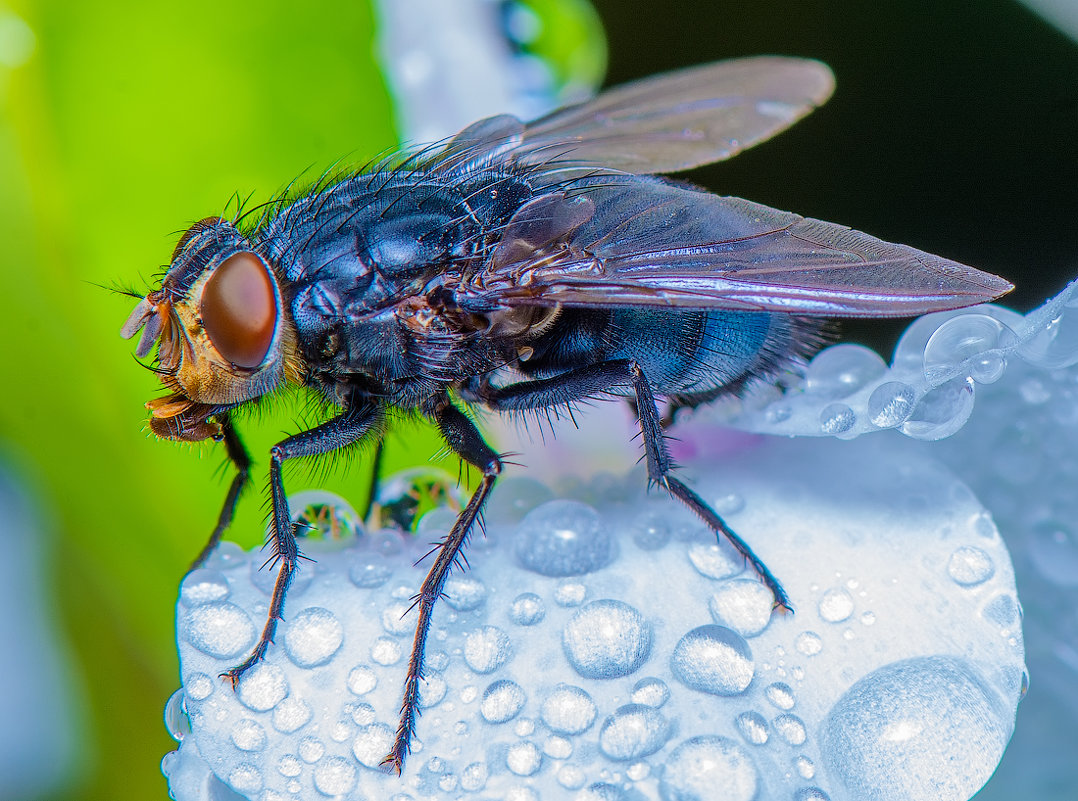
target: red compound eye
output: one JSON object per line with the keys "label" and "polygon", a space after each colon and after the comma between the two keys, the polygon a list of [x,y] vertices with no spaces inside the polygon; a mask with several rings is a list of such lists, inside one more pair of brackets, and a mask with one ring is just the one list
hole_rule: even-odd
{"label": "red compound eye", "polygon": [[250,369],[259,366],[265,358],[272,341],[278,313],[273,281],[261,259],[252,252],[240,252],[228,258],[217,268],[204,287],[201,300],[201,317],[207,334],[220,355],[237,366]]}

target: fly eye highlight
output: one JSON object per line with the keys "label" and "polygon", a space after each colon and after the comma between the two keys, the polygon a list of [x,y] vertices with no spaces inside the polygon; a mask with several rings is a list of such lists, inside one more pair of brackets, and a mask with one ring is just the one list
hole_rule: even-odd
{"label": "fly eye highlight", "polygon": [[273,280],[262,260],[252,252],[240,252],[229,257],[215,270],[203,288],[200,307],[200,314],[205,331],[220,355],[238,367],[250,369],[259,366],[265,358],[273,339],[278,312]]}

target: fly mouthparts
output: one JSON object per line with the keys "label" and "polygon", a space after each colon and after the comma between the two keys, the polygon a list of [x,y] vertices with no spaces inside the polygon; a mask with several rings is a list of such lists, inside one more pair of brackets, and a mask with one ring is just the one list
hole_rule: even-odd
{"label": "fly mouthparts", "polygon": [[147,298],[143,298],[138,304],[121,328],[120,334],[123,339],[131,339],[140,329],[144,329],[137,345],[135,353],[137,357],[143,358],[148,355],[161,332],[162,328],[161,316],[158,312],[158,307]]}

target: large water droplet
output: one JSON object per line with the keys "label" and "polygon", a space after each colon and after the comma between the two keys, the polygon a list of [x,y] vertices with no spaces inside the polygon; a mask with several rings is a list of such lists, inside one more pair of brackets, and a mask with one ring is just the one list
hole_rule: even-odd
{"label": "large water droplet", "polygon": [[474,762],[465,767],[461,774],[461,785],[462,789],[472,792],[478,791],[483,789],[486,783],[488,776],[488,769],[485,763],[481,762]]}
{"label": "large water droplet", "polygon": [[288,734],[298,730],[311,720],[313,713],[311,705],[305,701],[294,696],[289,696],[281,701],[273,710],[272,717],[273,726],[277,731]]}
{"label": "large water droplet", "polygon": [[357,779],[357,771],[354,765],[343,757],[337,756],[331,756],[320,762],[314,770],[314,783],[317,790],[325,796],[339,796],[349,793],[355,787]]}
{"label": "large water droplet", "polygon": [[822,433],[830,435],[839,435],[850,431],[856,423],[856,416],[854,412],[848,405],[841,403],[832,403],[822,409],[819,416],[820,428]]}
{"label": "large water droplet", "polygon": [[343,642],[343,626],[332,612],[320,607],[310,607],[299,612],[288,622],[284,635],[284,649],[293,663],[300,667],[312,667],[328,663],[340,648]]}
{"label": "large water droplet", "polygon": [[805,726],[802,720],[796,716],[791,714],[783,714],[776,717],[773,721],[773,727],[778,733],[788,744],[796,746],[804,743],[807,738],[807,734]]}
{"label": "large water droplet", "polygon": [[375,673],[369,666],[363,665],[358,665],[349,672],[347,679],[347,686],[350,692],[356,695],[362,696],[374,689],[377,684],[377,677]]}
{"label": "large water droplet", "polygon": [[915,392],[913,388],[905,383],[892,381],[883,383],[872,392],[867,403],[867,410],[872,424],[879,428],[891,428],[902,424],[910,415],[914,406]]}
{"label": "large water droplet", "polygon": [[499,628],[492,626],[486,626],[467,635],[463,649],[465,661],[472,670],[480,674],[487,674],[496,670],[507,662],[512,657],[512,647],[509,637]]}
{"label": "large water droplet", "polygon": [[769,740],[769,731],[766,719],[756,711],[748,711],[737,716],[735,723],[739,731],[748,743],[755,745],[763,745]]}
{"label": "large water droplet", "polygon": [[563,649],[570,664],[577,673],[586,678],[614,678],[631,674],[641,666],[650,653],[652,639],[650,625],[636,609],[621,601],[606,599],[590,603],[578,610],[568,622],[563,631]]}
{"label": "large water droplet", "polygon": [[444,589],[444,600],[448,606],[458,611],[470,611],[480,608],[485,602],[487,593],[486,588],[480,581],[468,576],[452,576],[446,581]]}
{"label": "large water droplet", "polygon": [[506,767],[514,774],[520,776],[530,776],[534,774],[540,769],[542,762],[542,753],[535,743],[527,741],[515,743],[510,746],[506,755]]}
{"label": "large water droplet", "polygon": [[881,377],[886,372],[887,366],[876,352],[863,346],[850,344],[840,344],[825,349],[815,356],[806,369],[806,392],[828,399],[839,399],[847,397]]}
{"label": "large water droplet", "polygon": [[722,801],[752,801],[756,796],[758,788],[758,773],[748,754],[736,743],[728,738],[711,735],[692,738],[678,745],[667,758],[665,770],[660,781],[660,792],[665,801],[715,801],[717,788],[721,788]]}
{"label": "large water droplet", "polygon": [[658,678],[650,677],[639,680],[632,688],[631,699],[633,703],[659,708],[665,704],[670,696],[670,688],[665,682]]}
{"label": "large water droplet", "polygon": [[854,603],[850,593],[843,588],[828,589],[818,601],[818,612],[821,619],[827,622],[834,623],[842,622],[849,618],[853,611]]}
{"label": "large water droplet", "polygon": [[1019,347],[1018,352],[1022,358],[1034,365],[1049,369],[1057,369],[1070,366],[1078,363],[1078,320],[1073,310],[1066,310],[1047,324],[1041,331]]}
{"label": "large water droplet", "polygon": [[773,600],[772,592],[755,579],[736,579],[722,583],[709,600],[709,610],[715,622],[733,630],[745,637],[751,637],[759,634],[770,624]]}
{"label": "large water droplet", "polygon": [[795,704],[795,697],[792,688],[787,684],[783,682],[774,682],[765,688],[765,696],[772,705],[777,708],[786,711],[792,709]]}
{"label": "large water droplet", "polygon": [[609,532],[594,508],[582,503],[566,500],[556,500],[544,504],[530,512],[518,526],[515,543],[515,553],[523,567],[541,575],[555,577],[578,576],[593,572],[607,565],[612,557],[612,543]]}
{"label": "large water droplet", "polygon": [[805,656],[813,656],[819,653],[823,647],[823,642],[819,635],[811,631],[806,631],[799,634],[795,639],[795,647],[798,652]]}
{"label": "large water droplet", "polygon": [[939,385],[926,393],[916,404],[908,419],[902,424],[901,429],[903,433],[913,438],[931,441],[942,439],[954,433],[962,427],[971,414],[974,403],[974,383],[972,378],[959,377]]}
{"label": "large water droplet", "polygon": [[512,622],[522,626],[530,626],[541,622],[545,615],[545,607],[541,598],[536,593],[522,593],[515,598],[510,608],[509,615]]}
{"label": "large water droplet", "polygon": [[381,723],[375,723],[360,728],[352,744],[352,751],[358,761],[364,766],[377,769],[384,755],[389,754],[394,738],[394,731],[388,725]]}
{"label": "large water droplet", "polygon": [[183,740],[185,736],[191,733],[191,725],[185,709],[185,690],[181,687],[172,694],[166,703],[164,711],[164,719],[166,727],[173,739],[179,742]]}
{"label": "large water droplet", "polygon": [[280,667],[262,662],[257,664],[241,676],[237,685],[237,696],[241,702],[250,709],[262,712],[270,710],[283,700],[289,694],[289,685],[284,672]]}
{"label": "large water droplet", "polygon": [[[967,313],[956,316],[943,323],[929,338],[924,350],[924,375],[933,383],[946,377],[957,367],[968,361],[967,371],[971,376],[975,371],[989,378],[994,371],[987,365],[1002,363],[1001,349],[1010,348],[1017,344],[1018,338],[1006,324],[988,315]],[[1001,369],[995,378],[1003,373]]]}
{"label": "large water droplet", "polygon": [[249,718],[242,718],[233,725],[231,733],[231,740],[236,747],[243,751],[259,751],[266,747],[267,737],[265,730],[261,724]]}
{"label": "large water droplet", "polygon": [[824,754],[834,776],[841,778],[852,795],[865,801],[932,799],[943,801],[964,801],[974,795],[994,772],[1012,731],[1012,720],[1001,714],[993,695],[964,661],[948,657],[923,657],[896,662],[872,673],[855,683],[836,703],[823,726]]}
{"label": "large water droplet", "polygon": [[522,709],[526,700],[526,694],[519,684],[510,680],[499,680],[489,685],[484,692],[480,708],[483,719],[490,723],[504,723],[514,718]]}
{"label": "large water droplet", "polygon": [[745,570],[745,560],[726,539],[717,540],[715,532],[702,528],[694,534],[688,548],[688,557],[693,566],[702,576],[716,580],[726,579]]}
{"label": "large water droplet", "polygon": [[974,586],[982,583],[994,575],[995,567],[989,555],[981,549],[973,546],[961,546],[953,552],[948,562],[947,569],[948,575],[958,584],[964,586]]}
{"label": "large water droplet", "polygon": [[253,641],[256,633],[255,626],[246,612],[231,602],[222,601],[202,604],[194,607],[184,614],[180,626],[183,636],[197,649],[211,656],[222,659],[234,657],[246,651]]}
{"label": "large water droplet", "polygon": [[216,570],[202,568],[190,572],[184,578],[181,586],[180,599],[185,606],[191,607],[216,601],[223,601],[230,593],[230,588],[227,580],[221,572]]}
{"label": "large water droplet", "polygon": [[597,715],[597,707],[590,695],[581,688],[569,685],[560,685],[541,703],[540,716],[544,723],[553,731],[561,734],[574,735],[582,733],[592,725]]}
{"label": "large water droplet", "polygon": [[231,770],[228,777],[228,784],[234,790],[243,794],[253,793],[262,788],[263,780],[260,770],[256,767],[248,763],[241,763]]}
{"label": "large water droplet", "polygon": [[683,683],[696,690],[717,695],[735,695],[744,692],[751,682],[755,669],[751,651],[746,641],[734,631],[717,625],[705,625],[692,630],[682,637],[675,647],[671,660],[671,667],[675,676]]}
{"label": "large water droplet", "polygon": [[646,705],[630,704],[621,707],[605,720],[600,730],[599,737],[600,750],[609,758],[624,761],[642,758],[654,753],[664,746],[669,735],[669,721],[656,709]]}

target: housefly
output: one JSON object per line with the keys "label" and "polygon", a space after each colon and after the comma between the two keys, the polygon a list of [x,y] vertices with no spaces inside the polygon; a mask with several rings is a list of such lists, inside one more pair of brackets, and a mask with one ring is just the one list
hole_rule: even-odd
{"label": "housefly", "polygon": [[281,477],[285,461],[336,451],[363,440],[381,443],[393,410],[418,413],[433,421],[451,450],[481,472],[481,480],[434,556],[414,603],[418,617],[395,741],[383,764],[400,773],[415,733],[424,650],[433,608],[504,465],[463,408],[538,414],[589,399],[626,397],[637,411],[648,476],[735,546],[772,592],[776,609],[791,606],[779,581],[706,502],[673,474],[657,398],[674,408],[694,406],[776,377],[820,347],[827,317],[910,316],[991,301],[1013,288],[997,276],[843,227],[654,177],[725,159],[783,130],[827,99],[834,85],[830,70],[816,61],[777,57],[756,57],[705,65],[625,85],[525,124],[508,115],[483,119],[446,141],[284,196],[255,215],[203,219],[182,235],[160,286],[143,297],[121,330],[127,339],[142,331],[135,353],[145,358],[157,343],[156,367],[168,394],[149,401],[151,431],[167,440],[221,440],[237,472],[199,565],[221,538],[251,472],[251,461],[233,422],[235,409],[289,385],[304,387],[336,411],[334,417],[277,443],[269,452],[270,540],[279,569],[264,629],[250,656],[223,675],[233,681],[262,659],[273,639],[300,556]]}

